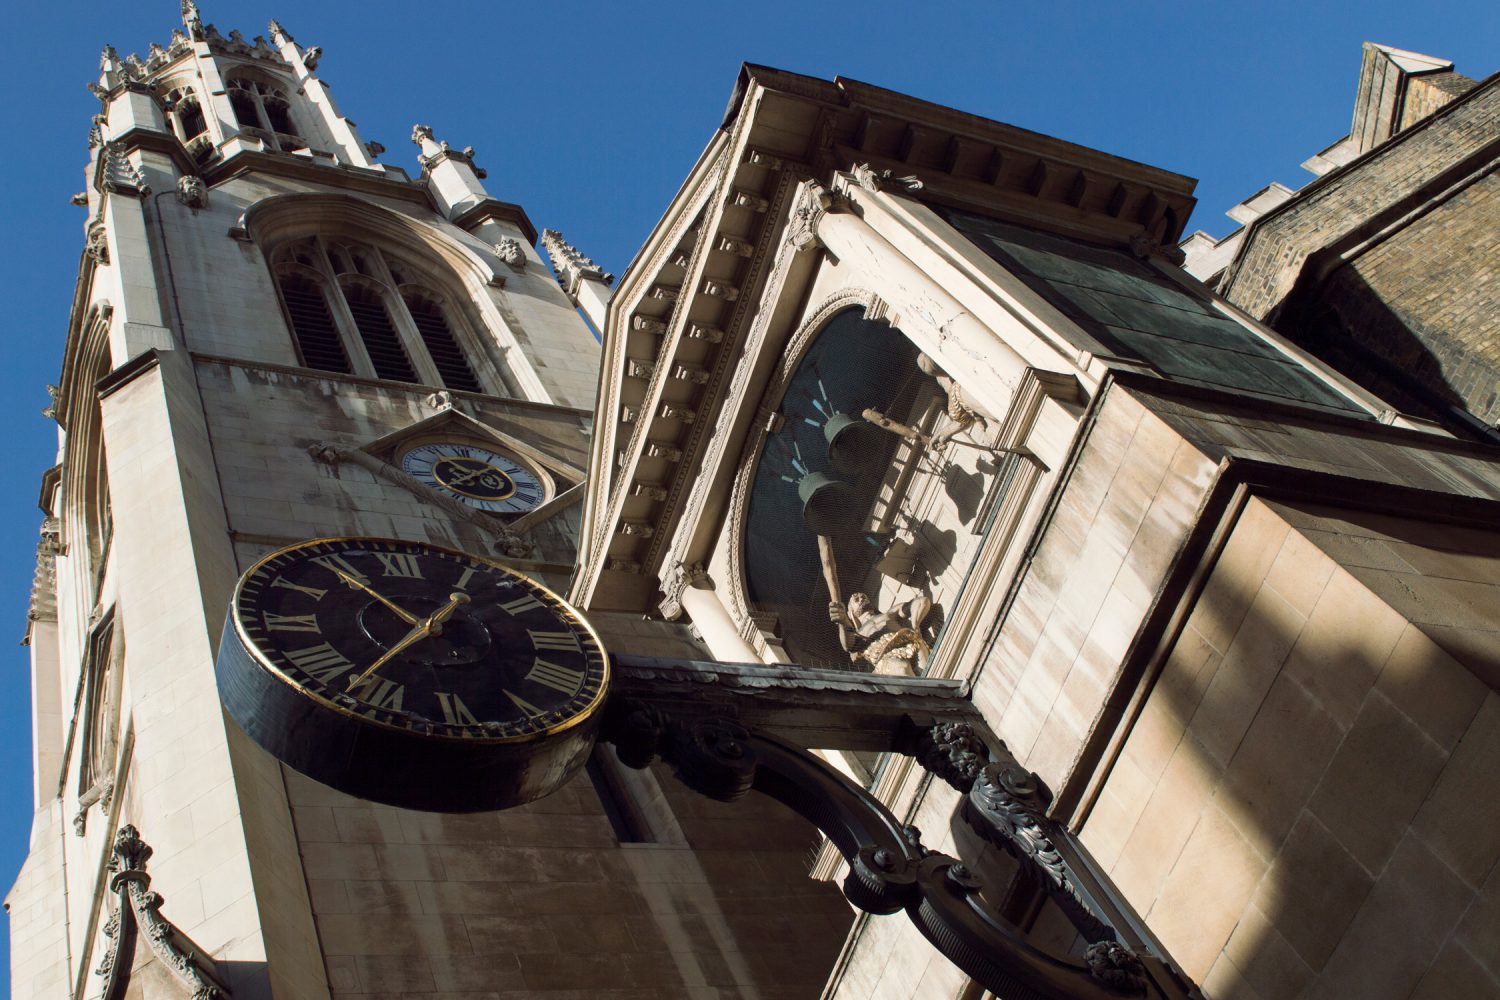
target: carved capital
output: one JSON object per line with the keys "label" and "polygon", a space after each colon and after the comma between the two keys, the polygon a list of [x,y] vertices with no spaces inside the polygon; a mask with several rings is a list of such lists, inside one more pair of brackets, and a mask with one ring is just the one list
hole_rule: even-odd
{"label": "carved capital", "polygon": [[785,235],[785,242],[797,251],[815,248],[822,245],[818,237],[818,227],[827,213],[841,210],[839,197],[817,181],[809,179],[804,182],[793,204]]}
{"label": "carved capital", "polygon": [[663,599],[658,605],[664,617],[669,621],[677,620],[683,612],[681,600],[684,593],[689,587],[701,585],[707,582],[707,574],[701,563],[688,564],[679,562],[673,566],[668,578],[663,585]]}

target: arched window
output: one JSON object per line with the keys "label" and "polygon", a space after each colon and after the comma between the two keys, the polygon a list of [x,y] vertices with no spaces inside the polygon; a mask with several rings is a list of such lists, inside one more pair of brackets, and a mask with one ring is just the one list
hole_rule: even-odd
{"label": "arched window", "polygon": [[112,777],[117,740],[118,691],[114,666],[120,658],[116,630],[114,608],[109,608],[90,632],[83,667],[84,698],[80,713],[81,734],[79,764],[79,792],[81,803],[85,808],[98,798]]}
{"label": "arched window", "polygon": [[187,148],[197,162],[204,163],[214,155],[214,141],[208,130],[207,118],[195,90],[190,85],[180,85],[167,90],[162,99],[162,105],[170,127]]}
{"label": "arched window", "polygon": [[305,148],[307,144],[299,134],[290,111],[290,103],[283,92],[275,85],[264,81],[236,75],[226,81],[227,95],[241,131],[255,136],[274,149],[287,152]]}
{"label": "arched window", "polygon": [[281,245],[272,253],[273,269],[302,363],[310,368],[472,392],[492,391],[480,372],[491,372],[487,379],[499,383],[462,316],[413,266],[391,258],[374,245],[312,236]]}

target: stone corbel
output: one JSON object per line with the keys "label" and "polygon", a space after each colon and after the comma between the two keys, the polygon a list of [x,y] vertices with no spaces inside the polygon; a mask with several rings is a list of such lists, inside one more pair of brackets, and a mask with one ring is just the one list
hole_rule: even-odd
{"label": "stone corbel", "polygon": [[1157,243],[1146,235],[1138,233],[1130,238],[1130,249],[1133,255],[1142,260],[1160,259],[1179,268],[1185,263],[1186,254],[1179,246]]}
{"label": "stone corbel", "polygon": [[145,867],[153,851],[140,837],[135,827],[128,825],[118,831],[108,869],[111,875],[109,886],[117,901],[103,930],[110,943],[96,973],[104,979],[103,1000],[122,1000],[126,993],[132,968],[138,929],[144,929],[146,943],[154,955],[188,991],[193,1000],[230,1000],[231,992],[217,977],[217,970],[211,958],[160,913],[165,898],[150,889],[151,879]]}
{"label": "stone corbel", "polygon": [[859,163],[850,168],[850,173],[862,189],[873,192],[897,189],[910,193],[922,190],[924,186],[923,182],[914,175],[896,177],[891,169],[876,171],[869,163]]}

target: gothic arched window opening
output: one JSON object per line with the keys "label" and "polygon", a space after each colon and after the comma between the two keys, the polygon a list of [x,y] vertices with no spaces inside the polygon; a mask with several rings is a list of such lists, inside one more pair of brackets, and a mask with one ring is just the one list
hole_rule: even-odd
{"label": "gothic arched window opening", "polygon": [[284,152],[307,148],[307,144],[298,131],[290,111],[290,102],[279,88],[269,83],[238,76],[226,81],[227,95],[241,131],[259,138],[271,148]]}
{"label": "gothic arched window opening", "polygon": [[189,85],[174,86],[163,95],[162,104],[169,126],[197,162],[206,162],[214,152],[214,141],[209,132],[207,118],[196,91]]}
{"label": "gothic arched window opening", "polygon": [[107,799],[113,785],[113,774],[118,746],[117,720],[119,709],[118,672],[115,665],[121,660],[121,644],[118,640],[114,608],[110,608],[102,614],[90,632],[83,667],[83,697],[79,717],[79,794],[81,807],[85,810],[95,802]]}
{"label": "gothic arched window opening", "polygon": [[471,392],[492,391],[486,382],[497,381],[490,370],[460,311],[410,265],[393,259],[372,245],[310,236],[281,246],[271,255],[277,283],[302,363],[309,368]]}

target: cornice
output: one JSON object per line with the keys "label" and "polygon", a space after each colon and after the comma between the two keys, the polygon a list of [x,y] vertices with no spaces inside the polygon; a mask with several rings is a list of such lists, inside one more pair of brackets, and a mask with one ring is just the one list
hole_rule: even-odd
{"label": "cornice", "polygon": [[483,222],[490,219],[496,219],[514,224],[521,229],[529,244],[535,244],[538,238],[538,232],[521,206],[517,204],[502,201],[492,198],[486,198],[465,209],[450,220],[452,224],[470,233]]}

